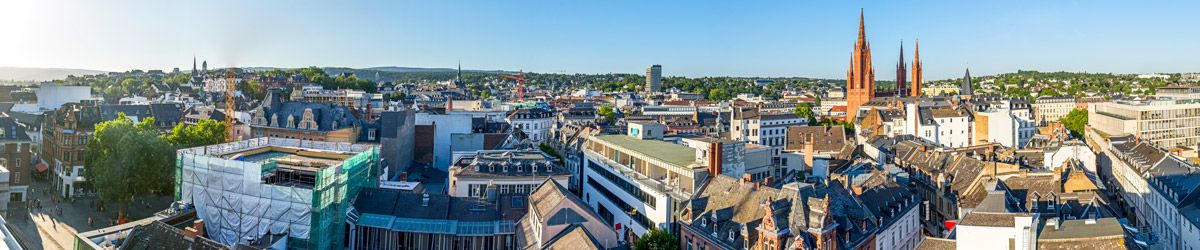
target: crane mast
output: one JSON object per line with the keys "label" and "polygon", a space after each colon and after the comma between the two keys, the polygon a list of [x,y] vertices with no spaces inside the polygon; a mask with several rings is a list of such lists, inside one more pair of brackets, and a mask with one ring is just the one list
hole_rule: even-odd
{"label": "crane mast", "polygon": [[225,105],[224,115],[227,135],[226,140],[230,142],[235,141],[234,134],[234,118],[235,106],[233,96],[236,80],[235,68],[231,67],[226,72]]}
{"label": "crane mast", "polygon": [[499,74],[498,77],[514,80],[518,83],[517,84],[514,94],[514,98],[519,102],[523,102],[523,100],[525,89],[525,85],[526,79],[522,71],[515,74]]}

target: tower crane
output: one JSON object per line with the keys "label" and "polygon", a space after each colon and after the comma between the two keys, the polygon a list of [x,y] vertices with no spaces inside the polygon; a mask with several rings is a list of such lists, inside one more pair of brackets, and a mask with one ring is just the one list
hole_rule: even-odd
{"label": "tower crane", "polygon": [[235,141],[234,134],[234,119],[235,105],[233,96],[236,82],[236,77],[235,68],[231,67],[227,69],[226,74],[225,104],[225,122],[227,135],[226,140],[229,142]]}
{"label": "tower crane", "polygon": [[523,100],[525,89],[525,85],[526,79],[523,73],[519,71],[517,74],[498,74],[499,77],[507,79],[516,80],[517,84],[514,96],[518,102],[523,102]]}

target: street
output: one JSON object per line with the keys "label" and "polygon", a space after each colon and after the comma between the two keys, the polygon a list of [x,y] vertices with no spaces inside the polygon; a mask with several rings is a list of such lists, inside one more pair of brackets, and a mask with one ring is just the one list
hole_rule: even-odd
{"label": "street", "polygon": [[[30,249],[73,249],[75,233],[81,231],[88,231],[113,225],[117,217],[116,204],[107,204],[103,212],[94,206],[99,199],[95,197],[77,199],[73,202],[60,200],[61,196],[51,190],[49,181],[36,180],[31,184],[27,202],[11,202],[6,217],[15,236],[23,245]],[[150,216],[154,213],[166,208],[173,199],[168,196],[158,196],[158,197],[140,198],[130,205],[128,221],[133,221]],[[34,200],[38,200],[41,204],[40,208],[34,207]],[[89,226],[89,217],[94,221]],[[61,214],[57,211],[61,207]]]}

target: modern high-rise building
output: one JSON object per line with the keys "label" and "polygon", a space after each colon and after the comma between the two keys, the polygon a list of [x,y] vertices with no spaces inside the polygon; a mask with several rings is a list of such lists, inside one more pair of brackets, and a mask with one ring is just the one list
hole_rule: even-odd
{"label": "modern high-rise building", "polygon": [[870,44],[866,41],[864,20],[863,13],[860,12],[860,21],[858,37],[853,50],[850,64],[850,68],[847,73],[846,87],[847,111],[846,117],[848,121],[853,121],[857,114],[858,107],[867,102],[875,96],[875,81],[870,50]]}
{"label": "modern high-rise building", "polygon": [[661,87],[662,83],[662,65],[653,65],[646,69],[646,92],[657,92],[662,91]]}

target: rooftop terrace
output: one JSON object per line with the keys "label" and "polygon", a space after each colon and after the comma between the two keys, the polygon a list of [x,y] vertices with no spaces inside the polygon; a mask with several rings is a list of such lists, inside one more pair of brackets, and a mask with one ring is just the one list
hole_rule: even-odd
{"label": "rooftop terrace", "polygon": [[695,161],[695,149],[685,146],[662,141],[652,140],[643,140],[628,136],[622,135],[600,135],[593,138],[614,146],[642,154],[647,157],[680,167],[703,168],[703,166]]}

